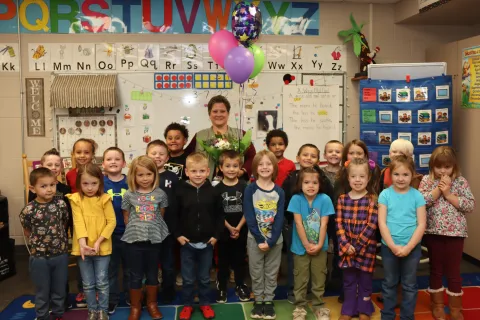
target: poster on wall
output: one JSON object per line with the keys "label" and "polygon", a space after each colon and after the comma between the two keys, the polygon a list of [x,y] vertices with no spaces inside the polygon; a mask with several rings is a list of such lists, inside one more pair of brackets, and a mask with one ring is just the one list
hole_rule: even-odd
{"label": "poster on wall", "polygon": [[462,58],[462,81],[461,108],[480,108],[480,45],[475,47],[467,48],[463,50]]}
{"label": "poster on wall", "polygon": [[29,137],[45,137],[45,117],[44,94],[44,78],[26,78],[25,81],[26,87],[27,131]]}
{"label": "poster on wall", "polygon": [[19,51],[19,47],[17,43],[0,43],[0,72],[19,72],[19,57],[20,53]]}
{"label": "poster on wall", "polygon": [[57,132],[56,132],[58,148],[62,157],[70,157],[72,151],[72,147],[75,141],[81,138],[93,139],[97,143],[98,147],[96,154],[101,156],[106,149],[113,146],[117,146],[117,124],[116,115],[109,114],[102,116],[88,116],[70,117],[67,115],[57,115],[56,122],[57,120]]}
{"label": "poster on wall", "polygon": [[452,121],[451,117],[452,105],[452,98],[450,94],[452,86],[452,76],[447,76],[432,78],[416,79],[408,83],[404,80],[397,81],[381,80],[365,80],[360,82],[360,110],[361,114],[360,125],[360,138],[367,144],[370,154],[370,158],[377,162],[380,167],[387,167],[390,162],[389,154],[390,144],[397,139],[409,140],[414,146],[414,159],[418,172],[425,174],[428,170],[428,163],[430,155],[435,148],[442,145],[452,145]]}
{"label": "poster on wall", "polygon": [[[159,44],[143,43],[126,43],[119,43],[30,43],[28,56],[29,72],[41,72],[52,71],[56,73],[69,73],[73,72],[92,73],[118,71],[174,72],[197,73],[202,72],[213,73],[224,72],[224,69],[217,65],[210,56],[207,44],[177,43],[170,44],[166,43]],[[345,46],[331,45],[302,45],[286,43],[270,43],[259,45],[265,53],[265,62],[263,70],[282,73],[286,75],[299,72],[323,73],[346,72],[347,58]],[[15,54],[15,48],[9,49],[5,44],[3,55],[0,50],[0,62],[3,58],[10,68],[10,53]],[[211,88],[204,81],[201,89]],[[13,61],[11,68],[16,69],[16,65]],[[179,89],[173,87],[169,85],[169,89]],[[211,80],[203,78],[199,80]]]}
{"label": "poster on wall", "polygon": [[[0,33],[66,34],[73,33],[120,33],[143,34],[147,33],[160,34],[212,34],[221,29],[231,30],[231,16],[237,1],[225,0],[191,0],[173,1],[169,0],[141,1],[95,1],[73,0],[66,1],[34,0],[18,0],[16,1],[2,1],[3,5],[0,16]],[[270,1],[252,1],[253,5],[258,6],[262,16],[262,34],[279,35],[291,35],[318,36],[320,25],[319,3],[310,2]]]}

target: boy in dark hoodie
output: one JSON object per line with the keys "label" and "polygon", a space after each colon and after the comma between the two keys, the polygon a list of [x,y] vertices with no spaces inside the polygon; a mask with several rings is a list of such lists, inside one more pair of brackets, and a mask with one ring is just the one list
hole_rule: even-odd
{"label": "boy in dark hoodie", "polygon": [[[294,283],[293,276],[293,257],[290,249],[292,238],[293,224],[293,213],[288,211],[287,210],[289,202],[294,194],[294,190],[297,184],[299,170],[292,171],[281,185],[285,193],[285,220],[283,234],[284,242],[287,249],[288,275],[287,281],[288,291],[288,296],[287,298],[290,303],[294,303],[293,287]],[[296,161],[299,163],[300,169],[311,167],[317,170],[320,176],[322,192],[328,195],[332,200],[333,193],[333,189],[326,175],[318,166],[320,151],[314,144],[303,144],[300,148],[297,154]]]}
{"label": "boy in dark hoodie", "polygon": [[183,281],[183,294],[184,306],[180,314],[180,320],[190,320],[193,311],[194,289],[195,280],[198,281],[200,308],[205,319],[212,319],[216,315],[210,306],[208,295],[210,284],[210,278],[209,271],[211,267],[214,247],[224,228],[224,219],[221,208],[221,204],[214,188],[208,179],[210,171],[208,164],[208,158],[202,153],[196,152],[189,155],[186,160],[186,174],[190,180],[180,182],[176,192],[177,214],[178,220],[175,235],[181,246],[181,270]]}

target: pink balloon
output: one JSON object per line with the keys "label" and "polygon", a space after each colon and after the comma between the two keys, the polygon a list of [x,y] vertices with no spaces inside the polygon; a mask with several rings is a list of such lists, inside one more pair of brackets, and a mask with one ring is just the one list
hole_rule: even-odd
{"label": "pink balloon", "polygon": [[220,30],[212,35],[209,41],[208,46],[209,51],[210,55],[215,62],[224,69],[224,61],[229,51],[238,46],[238,42],[234,35],[230,32],[226,30]]}

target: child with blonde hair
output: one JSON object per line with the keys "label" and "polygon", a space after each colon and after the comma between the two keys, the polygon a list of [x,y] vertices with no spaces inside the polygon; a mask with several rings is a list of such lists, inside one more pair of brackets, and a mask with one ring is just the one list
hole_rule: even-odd
{"label": "child with blonde hair", "polygon": [[475,207],[475,200],[467,181],[460,173],[457,156],[453,148],[446,146],[440,146],[435,149],[431,155],[429,163],[429,174],[424,176],[421,182],[419,190],[425,198],[427,206],[427,225],[424,239],[428,250],[430,266],[430,278],[429,291],[431,299],[432,314],[435,319],[445,319],[442,276],[446,275],[448,286],[447,293],[449,301],[450,316],[452,320],[464,320],[462,313],[462,282],[460,271],[464,241],[467,236],[467,223],[466,214],[472,212]]}
{"label": "child with blonde hair", "polygon": [[74,231],[72,245],[72,255],[78,256],[77,262],[80,269],[88,310],[88,319],[108,320],[109,287],[108,270],[112,246],[111,237],[116,225],[116,219],[112,203],[111,197],[104,193],[104,177],[100,168],[94,164],[88,163],[78,169],[78,174],[76,181],[77,193],[67,195],[72,207],[74,226]]}
{"label": "child with blonde hair", "polygon": [[126,244],[130,265],[130,296],[131,306],[129,320],[137,320],[141,317],[142,303],[142,281],[145,276],[147,311],[152,319],[160,319],[164,316],[159,312],[157,300],[158,286],[158,266],[162,241],[170,234],[168,228],[164,220],[165,208],[169,205],[166,193],[158,187],[158,170],[154,160],[146,156],[139,156],[132,161],[127,177],[129,190],[123,195],[122,207],[126,228],[122,239]]}

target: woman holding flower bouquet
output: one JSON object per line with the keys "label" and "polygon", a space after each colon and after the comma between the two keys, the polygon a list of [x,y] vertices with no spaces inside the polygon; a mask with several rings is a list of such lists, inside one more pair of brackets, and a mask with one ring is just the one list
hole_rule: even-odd
{"label": "woman holding flower bouquet", "polygon": [[210,179],[213,182],[213,178],[222,173],[218,169],[218,159],[221,152],[225,150],[234,150],[243,155],[244,159],[242,169],[239,174],[239,177],[244,177],[247,181],[251,174],[251,169],[252,161],[256,153],[256,151],[251,141],[251,132],[246,133],[242,130],[237,128],[228,127],[228,120],[231,106],[228,100],[224,96],[218,95],[211,98],[208,104],[208,112],[212,125],[211,127],[197,132],[186,149],[187,154],[194,151],[204,152],[209,157]]}

